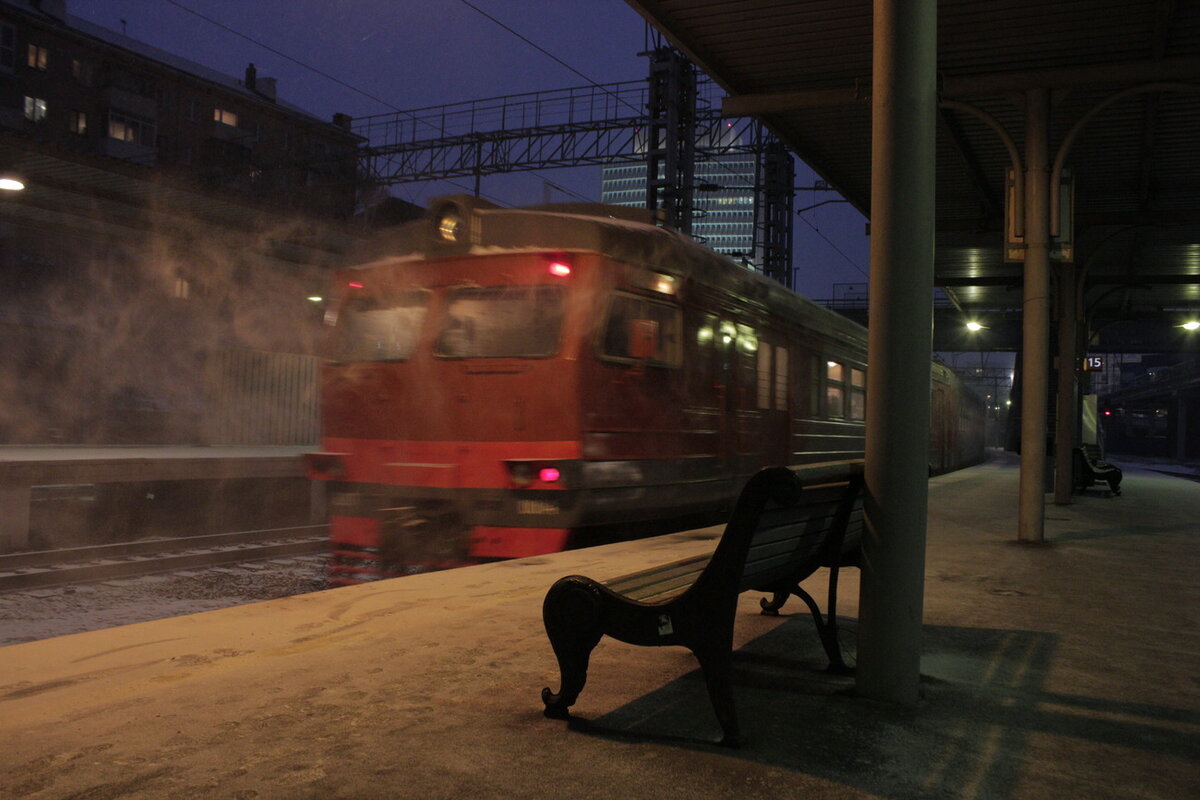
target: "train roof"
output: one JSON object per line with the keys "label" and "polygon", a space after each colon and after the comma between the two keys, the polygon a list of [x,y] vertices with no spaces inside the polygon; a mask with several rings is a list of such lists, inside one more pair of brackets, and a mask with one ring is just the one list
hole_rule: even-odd
{"label": "train roof", "polygon": [[856,323],[809,300],[677,232],[654,224],[654,215],[647,210],[597,204],[568,204],[508,209],[470,196],[456,195],[434,200],[426,217],[380,233],[359,252],[356,261],[364,267],[400,262],[513,252],[594,252],[619,261],[663,272],[737,296],[741,301],[773,314],[794,317],[801,314],[808,325],[835,335],[859,341],[865,347],[865,329]]}

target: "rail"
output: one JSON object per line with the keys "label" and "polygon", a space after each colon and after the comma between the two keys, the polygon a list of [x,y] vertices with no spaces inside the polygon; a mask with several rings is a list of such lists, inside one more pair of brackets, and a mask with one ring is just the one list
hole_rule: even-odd
{"label": "rail", "polygon": [[185,537],[147,540],[44,551],[35,551],[0,555],[0,592],[124,578],[182,569],[294,556],[325,552],[328,547],[327,525],[312,525]]}

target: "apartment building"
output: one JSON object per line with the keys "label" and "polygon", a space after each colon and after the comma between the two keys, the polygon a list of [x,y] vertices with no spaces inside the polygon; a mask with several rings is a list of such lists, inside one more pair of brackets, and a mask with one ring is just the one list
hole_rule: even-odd
{"label": "apartment building", "polygon": [[284,101],[274,78],[259,75],[251,63],[237,79],[68,14],[66,0],[0,0],[0,128],[64,150],[107,157],[150,167],[182,180],[323,217],[346,218],[355,212],[355,151],[361,140],[349,131],[350,119],[341,114],[324,121]]}

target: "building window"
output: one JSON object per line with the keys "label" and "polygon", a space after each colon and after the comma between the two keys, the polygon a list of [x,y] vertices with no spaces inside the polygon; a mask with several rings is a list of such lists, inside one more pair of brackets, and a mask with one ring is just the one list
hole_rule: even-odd
{"label": "building window", "polygon": [[214,112],[213,117],[216,122],[233,127],[238,127],[238,115],[234,112],[229,110],[218,108],[214,108]]}
{"label": "building window", "polygon": [[69,113],[69,127],[71,132],[78,135],[83,136],[87,136],[87,116],[86,112],[71,110]]}
{"label": "building window", "polygon": [[108,118],[108,136],[114,139],[151,147],[155,145],[155,126],[154,122],[130,113],[116,110],[110,110]]}
{"label": "building window", "polygon": [[48,66],[48,49],[31,43],[27,47],[27,66],[33,69],[41,71],[46,71]]}
{"label": "building window", "polygon": [[10,71],[15,68],[16,62],[16,34],[14,26],[4,23],[0,23],[0,68]]}
{"label": "building window", "polygon": [[94,82],[94,65],[90,62],[77,59],[72,59],[72,76],[78,83],[84,86],[92,86]]}
{"label": "building window", "polygon": [[47,103],[45,99],[25,96],[24,101],[24,114],[26,119],[30,121],[37,122],[44,121],[47,115]]}

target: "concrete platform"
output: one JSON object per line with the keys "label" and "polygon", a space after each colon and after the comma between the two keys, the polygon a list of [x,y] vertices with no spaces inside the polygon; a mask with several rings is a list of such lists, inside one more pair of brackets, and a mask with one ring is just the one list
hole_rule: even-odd
{"label": "concrete platform", "polygon": [[[588,686],[575,709],[584,725],[544,719],[538,692],[558,676],[540,621],[540,601],[552,580],[575,571],[603,578],[711,547],[711,533],[698,532],[346,588],[184,617],[0,648],[0,796],[27,798],[558,798],[1192,798],[1200,796],[1200,637],[1197,568],[1200,564],[1200,484],[1130,467],[1118,499],[1096,489],[1066,507],[1047,506],[1047,546],[1016,545],[1017,470],[1009,459],[932,480],[923,671],[927,698],[910,710],[850,697],[851,679],[824,675],[820,645],[798,603],[784,607],[795,615],[772,619],[756,615],[756,595],[742,598],[735,692],[746,742],[740,751],[712,746],[719,731],[691,656],[680,649],[638,649],[605,640],[594,655]],[[848,570],[842,595],[845,648],[853,655],[858,573]]]}

